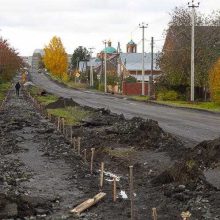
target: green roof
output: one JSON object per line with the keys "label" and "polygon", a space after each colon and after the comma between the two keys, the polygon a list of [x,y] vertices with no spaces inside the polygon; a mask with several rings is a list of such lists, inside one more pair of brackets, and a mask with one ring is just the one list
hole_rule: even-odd
{"label": "green roof", "polygon": [[104,53],[105,53],[105,52],[109,54],[116,53],[117,52],[115,48],[110,46],[111,47],[107,47],[101,51]]}

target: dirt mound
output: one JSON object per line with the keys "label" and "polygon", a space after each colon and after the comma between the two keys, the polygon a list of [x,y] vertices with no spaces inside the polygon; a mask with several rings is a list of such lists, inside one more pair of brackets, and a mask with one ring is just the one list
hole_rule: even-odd
{"label": "dirt mound", "polygon": [[192,159],[196,161],[201,165],[205,167],[211,167],[216,165],[214,164],[220,163],[220,138],[219,138],[212,140],[208,141],[204,141],[199,144],[193,149],[192,154]]}
{"label": "dirt mound", "polygon": [[61,97],[56,101],[47,105],[46,108],[49,109],[63,108],[71,106],[77,106],[78,104],[74,102],[71,98],[63,98]]}
{"label": "dirt mound", "polygon": [[167,180],[169,175],[169,182],[177,182],[183,184],[194,184],[194,186],[202,182],[208,186],[209,185],[205,180],[203,172],[205,170],[219,166],[220,162],[220,138],[208,141],[204,141],[199,144],[192,149],[185,152],[182,160],[177,162],[169,169],[162,173],[152,180],[152,183],[157,185],[162,184],[167,184],[166,179]]}
{"label": "dirt mound", "polygon": [[145,120],[145,119],[135,117],[130,120],[124,120],[123,122],[117,123],[116,122],[115,129],[115,133],[117,133],[118,134],[120,139],[120,143],[130,144],[131,145],[135,145],[142,149],[147,148],[155,148],[159,150],[164,150],[166,147],[166,150],[170,150],[173,148],[177,148],[182,149],[182,145],[180,141],[179,143],[177,140],[167,133],[163,131],[163,130],[160,126],[159,128],[158,122],[150,119]]}

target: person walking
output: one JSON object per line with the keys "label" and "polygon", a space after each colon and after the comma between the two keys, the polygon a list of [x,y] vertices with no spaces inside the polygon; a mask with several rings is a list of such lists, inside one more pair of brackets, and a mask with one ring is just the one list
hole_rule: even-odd
{"label": "person walking", "polygon": [[20,83],[18,81],[15,86],[16,91],[16,95],[19,96],[19,91],[21,87]]}

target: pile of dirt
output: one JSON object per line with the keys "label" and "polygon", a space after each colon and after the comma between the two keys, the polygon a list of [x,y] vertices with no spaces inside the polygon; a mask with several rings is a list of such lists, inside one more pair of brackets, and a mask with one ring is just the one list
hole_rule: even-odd
{"label": "pile of dirt", "polygon": [[190,150],[186,151],[184,155],[182,160],[177,162],[169,169],[162,173],[152,180],[152,183],[158,185],[165,184],[173,182],[176,182],[180,184],[193,185],[195,187],[199,184],[203,183],[206,187],[210,187],[209,183],[207,183],[203,174],[203,170],[211,169],[219,166],[220,162],[220,138],[216,139],[202,142]]}
{"label": "pile of dirt", "polygon": [[199,164],[205,168],[209,167],[213,167],[218,164],[220,163],[220,138],[217,138],[217,139],[206,141],[204,141],[199,144],[193,148],[191,158]]}
{"label": "pile of dirt", "polygon": [[135,117],[130,120],[126,120],[125,119],[123,123],[117,123],[115,126],[116,131],[120,137],[120,141],[124,143],[135,144],[137,144],[143,147],[147,146],[153,143],[154,145],[158,145],[158,141],[162,139],[166,136],[167,137],[168,135],[159,127],[158,122],[155,121],[150,119],[146,120],[136,117]]}
{"label": "pile of dirt", "polygon": [[77,106],[78,104],[74,102],[71,98],[63,98],[61,97],[56,101],[47,105],[46,108],[49,109],[63,108],[73,106]]}
{"label": "pile of dirt", "polygon": [[96,127],[97,126],[107,126],[112,125],[116,123],[123,122],[125,119],[123,114],[119,115],[116,114],[111,112],[110,110],[102,108],[96,110],[91,108],[85,107],[87,108],[83,107],[87,110],[88,110],[93,113],[92,115],[87,118],[83,119],[82,122],[83,123],[82,126],[87,127],[92,126]]}

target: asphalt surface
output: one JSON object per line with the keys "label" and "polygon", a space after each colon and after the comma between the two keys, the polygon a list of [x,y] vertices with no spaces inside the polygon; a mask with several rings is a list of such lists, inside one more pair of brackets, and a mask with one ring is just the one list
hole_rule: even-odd
{"label": "asphalt surface", "polygon": [[191,110],[179,109],[163,106],[161,106],[122,99],[117,97],[100,94],[95,92],[87,91],[81,91],[68,88],[59,85],[52,81],[47,77],[43,74],[31,74],[32,81],[37,85],[43,88],[49,92],[62,97],[71,98],[79,104],[88,106],[96,108],[109,108],[112,112],[120,114],[124,114],[126,118],[136,117],[149,118],[158,121],[160,126],[166,131],[176,136],[181,138],[187,145],[192,146],[195,144],[204,140],[216,138],[220,136],[220,115],[210,113],[202,112]]}

